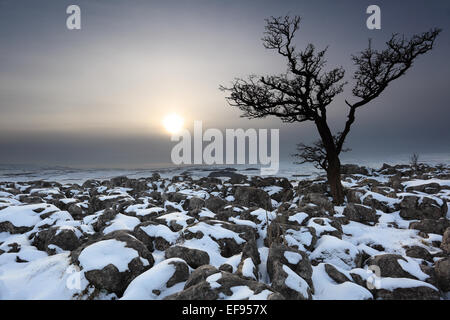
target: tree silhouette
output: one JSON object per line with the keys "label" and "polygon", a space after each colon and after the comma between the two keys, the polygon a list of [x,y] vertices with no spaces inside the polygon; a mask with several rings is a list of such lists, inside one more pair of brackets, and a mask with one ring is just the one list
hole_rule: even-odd
{"label": "tree silhouette", "polygon": [[298,51],[293,42],[301,20],[299,16],[272,17],[266,20],[263,44],[266,49],[274,50],[286,59],[288,67],[286,72],[278,75],[260,76],[251,75],[246,79],[236,78],[230,87],[220,86],[221,90],[229,93],[227,102],[243,111],[242,117],[253,118],[263,118],[269,116],[279,117],[283,122],[295,122],[314,121],[321,140],[310,146],[299,144],[298,155],[302,162],[313,162],[317,166],[326,170],[331,193],[336,204],[342,204],[345,199],[340,177],[340,154],[345,151],[344,143],[355,120],[356,110],[378,97],[390,83],[405,74],[418,56],[424,54],[432,49],[436,38],[442,30],[436,28],[418,35],[414,35],[409,39],[394,33],[381,52],[372,48],[370,40],[368,48],[351,57],[357,69],[353,77],[355,83],[352,92],[354,102],[344,101],[349,109],[344,129],[336,134],[331,133],[327,120],[327,108],[333,101],[335,97],[344,91],[344,87],[347,83],[344,79],[345,70],[341,67],[325,71],[327,48],[318,51],[313,44],[308,44],[303,51]]}

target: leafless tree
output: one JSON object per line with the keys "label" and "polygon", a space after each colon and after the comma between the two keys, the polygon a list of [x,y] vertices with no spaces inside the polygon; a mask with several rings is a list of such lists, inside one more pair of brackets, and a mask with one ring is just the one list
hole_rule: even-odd
{"label": "leafless tree", "polygon": [[355,83],[352,92],[354,101],[344,100],[349,109],[348,118],[342,131],[335,135],[330,130],[327,119],[327,108],[333,101],[335,97],[344,91],[344,70],[341,66],[326,71],[325,55],[328,49],[317,50],[313,44],[308,44],[304,50],[298,50],[294,44],[294,37],[300,25],[300,16],[267,18],[264,35],[262,41],[265,48],[276,52],[286,59],[288,68],[286,72],[278,75],[261,76],[251,75],[246,79],[236,78],[230,87],[221,86],[221,90],[229,93],[227,102],[243,111],[242,117],[253,118],[263,118],[269,116],[277,117],[286,123],[310,121],[314,122],[320,137],[320,142],[308,147],[303,144],[300,158],[304,160],[310,159],[326,171],[329,185],[335,203],[340,204],[344,201],[344,193],[340,178],[340,161],[339,156],[344,150],[344,143],[355,120],[356,110],[378,97],[391,82],[405,74],[416,58],[432,49],[436,38],[441,30],[435,29],[413,36],[409,39],[395,34],[387,41],[385,49],[380,51],[373,49],[370,41],[367,49],[352,57],[357,69],[353,78]]}
{"label": "leafless tree", "polygon": [[[293,163],[297,164],[312,163],[316,169],[322,169],[328,171],[327,152],[322,141],[318,140],[311,145],[307,145],[303,143],[297,144],[297,153],[292,155],[300,160]],[[350,151],[352,150],[348,148],[341,149],[341,153]],[[337,136],[334,136],[335,141]]]}
{"label": "leafless tree", "polygon": [[418,167],[419,155],[415,153],[413,153],[410,158],[410,164],[412,168],[413,166],[413,169],[417,171]]}

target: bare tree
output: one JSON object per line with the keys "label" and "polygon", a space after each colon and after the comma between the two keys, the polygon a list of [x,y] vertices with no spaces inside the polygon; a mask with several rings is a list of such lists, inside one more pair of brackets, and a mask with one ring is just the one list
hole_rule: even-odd
{"label": "bare tree", "polygon": [[[300,160],[293,163],[297,164],[312,163],[316,169],[322,169],[328,171],[327,152],[321,140],[318,140],[311,145],[307,145],[303,143],[297,144],[297,151],[299,152],[292,155]],[[349,148],[341,149],[341,153],[351,151]],[[334,138],[336,143],[336,135]]]}
{"label": "bare tree", "polygon": [[343,92],[346,84],[344,78],[345,71],[341,66],[325,71],[327,48],[318,51],[313,44],[308,44],[304,50],[297,50],[293,42],[300,23],[300,16],[267,18],[264,35],[262,41],[265,48],[276,52],[286,59],[288,68],[285,73],[260,77],[252,75],[245,79],[238,78],[228,87],[221,86],[221,90],[231,94],[226,98],[229,104],[243,111],[242,117],[253,118],[263,118],[269,116],[279,117],[283,122],[299,122],[310,121],[314,122],[320,137],[320,142],[308,147],[304,145],[301,159],[306,160],[310,159],[326,171],[329,185],[335,203],[340,204],[344,201],[344,193],[340,178],[340,154],[343,150],[344,143],[355,120],[355,111],[378,97],[392,81],[404,75],[418,56],[432,49],[436,38],[442,30],[434,29],[408,39],[395,33],[386,44],[386,49],[379,51],[373,49],[370,42],[368,48],[352,57],[357,69],[354,75],[355,84],[352,91],[354,102],[345,101],[349,109],[344,129],[335,136],[330,129],[327,120],[327,108],[336,96]]}
{"label": "bare tree", "polygon": [[413,166],[413,169],[417,171],[418,169],[418,167],[419,155],[415,153],[413,153],[410,158],[410,164],[412,168]]}

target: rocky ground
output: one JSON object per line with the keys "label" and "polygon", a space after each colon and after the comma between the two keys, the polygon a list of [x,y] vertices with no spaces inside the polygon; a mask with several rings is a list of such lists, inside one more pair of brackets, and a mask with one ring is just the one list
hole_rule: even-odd
{"label": "rocky ground", "polygon": [[346,164],[342,175],[347,201],[344,206],[333,206],[323,176],[313,180],[292,180],[270,177],[249,177],[229,169],[211,172],[208,178],[193,179],[189,172],[165,180],[157,174],[145,179],[131,179],[119,177],[104,181],[89,180],[80,185],[41,181],[0,183],[0,299],[448,299],[450,288],[450,224],[448,210],[450,199],[450,170],[448,166],[432,167],[424,165],[414,169],[407,165],[383,166],[379,171]]}

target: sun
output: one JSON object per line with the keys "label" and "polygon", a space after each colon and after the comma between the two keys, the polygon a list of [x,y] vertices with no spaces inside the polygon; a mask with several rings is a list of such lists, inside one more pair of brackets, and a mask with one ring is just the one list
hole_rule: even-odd
{"label": "sun", "polygon": [[174,134],[179,132],[183,129],[183,125],[184,121],[182,117],[177,114],[173,113],[166,116],[163,120],[163,125],[167,132]]}

